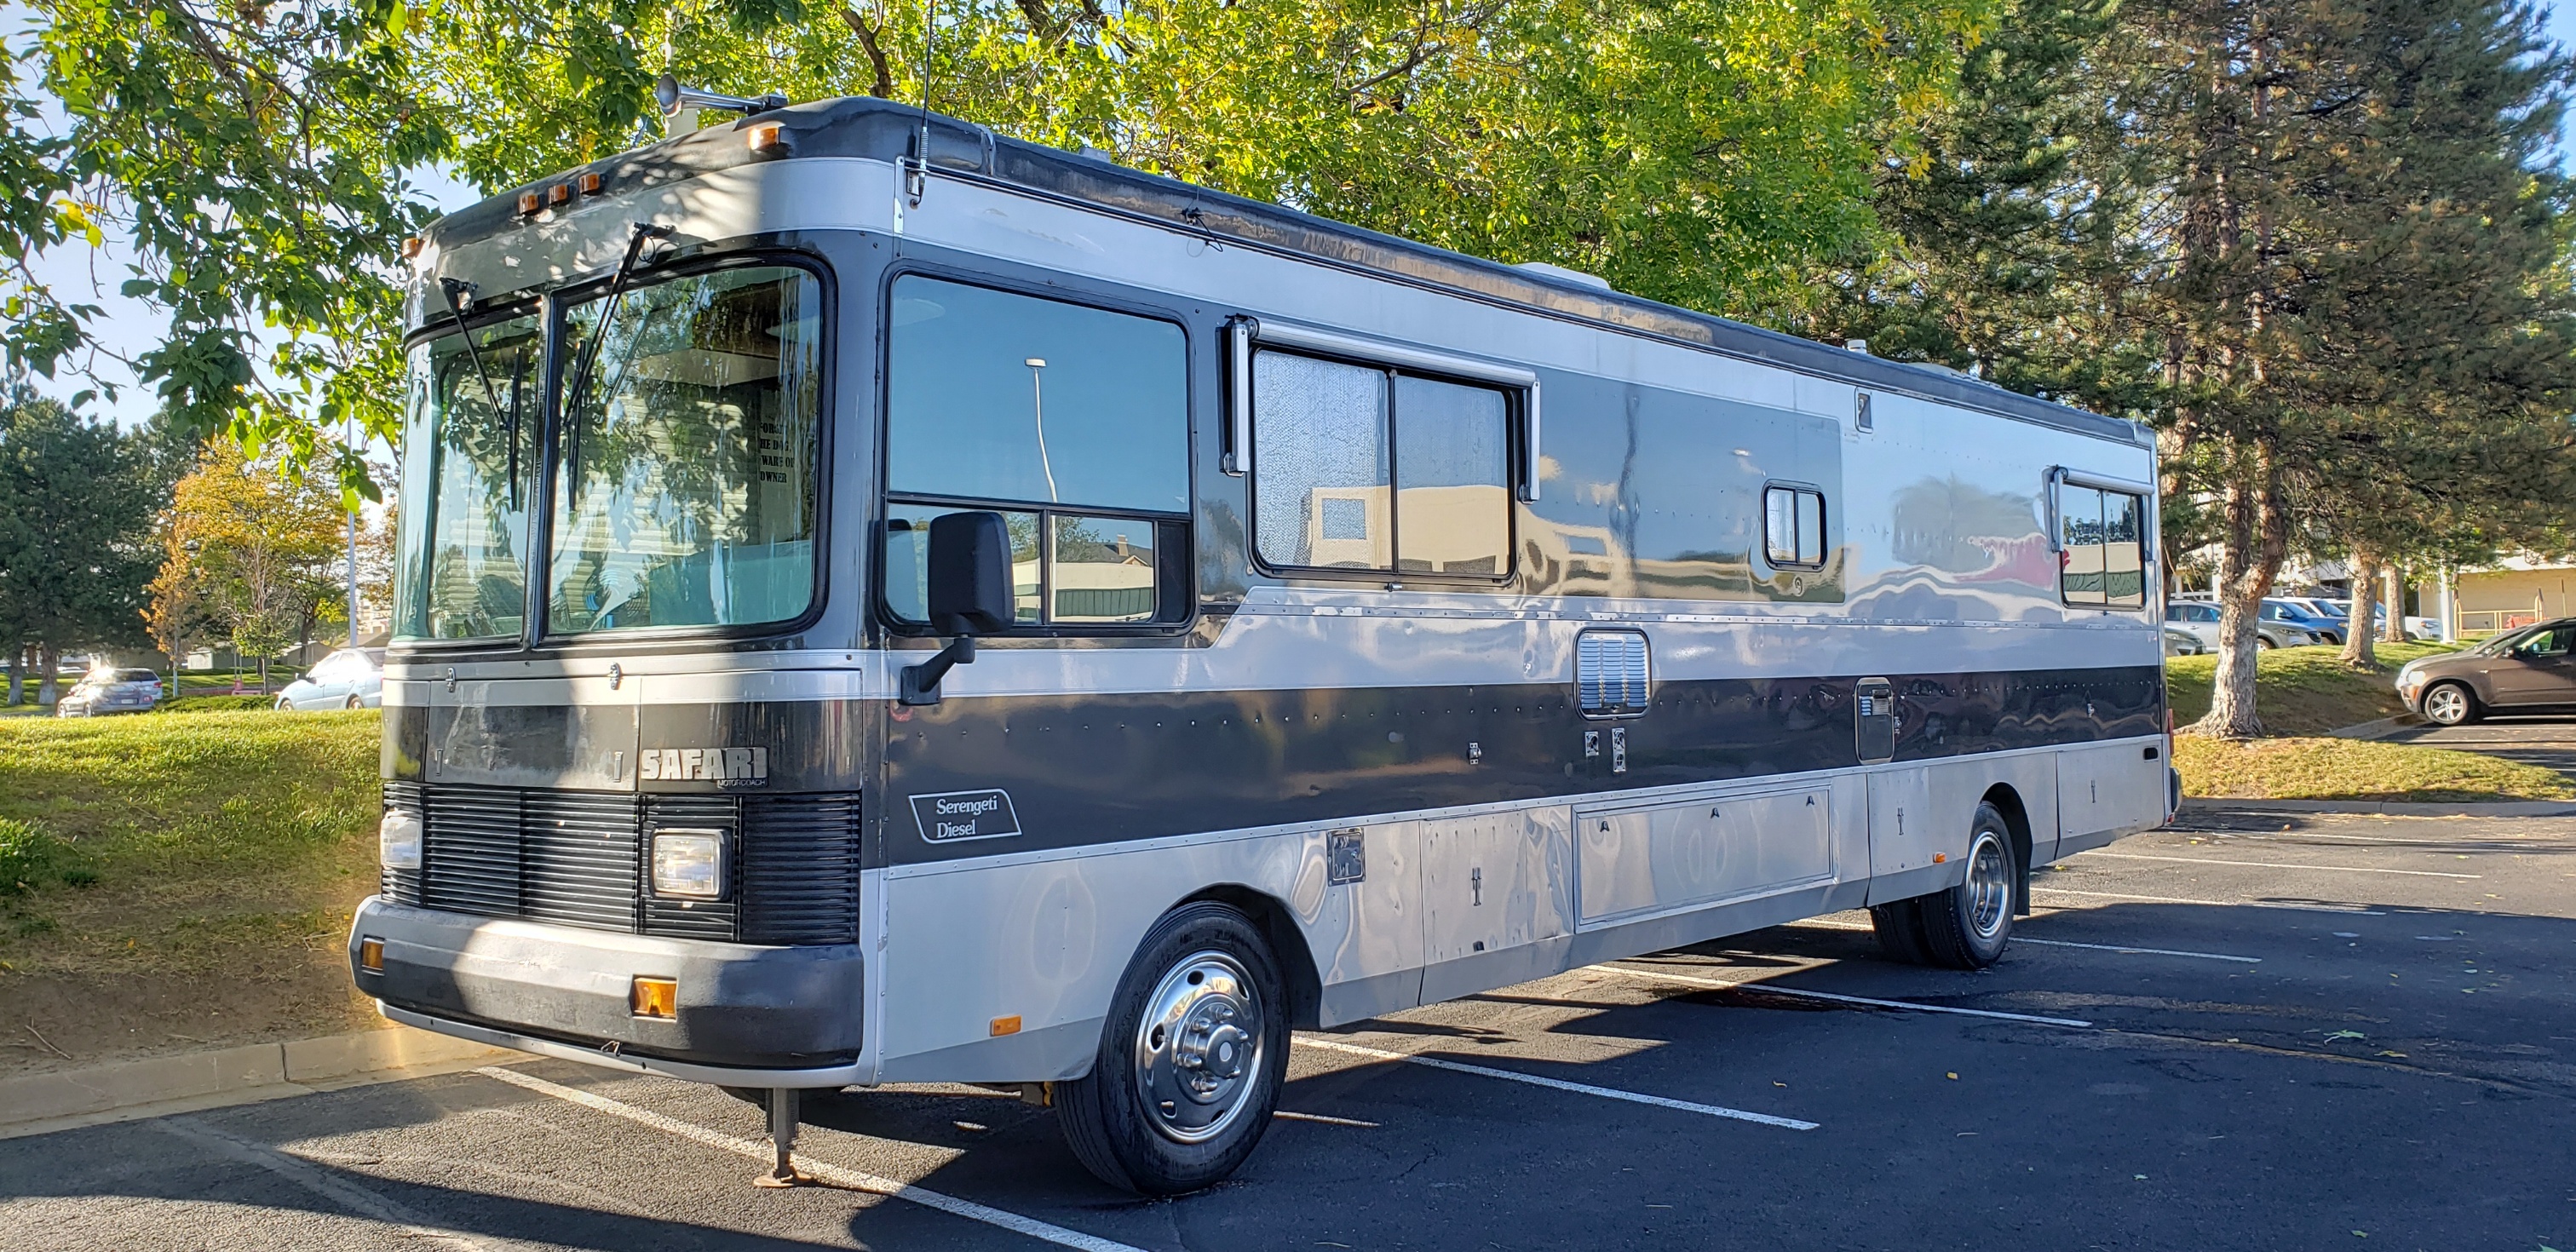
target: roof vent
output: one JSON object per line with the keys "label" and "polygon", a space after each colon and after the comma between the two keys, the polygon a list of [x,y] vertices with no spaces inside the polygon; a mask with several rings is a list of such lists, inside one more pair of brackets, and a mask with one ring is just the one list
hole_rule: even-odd
{"label": "roof vent", "polygon": [[1515,264],[1514,268],[1562,281],[1607,292],[1616,291],[1609,281],[1597,275],[1549,263],[1532,261]]}

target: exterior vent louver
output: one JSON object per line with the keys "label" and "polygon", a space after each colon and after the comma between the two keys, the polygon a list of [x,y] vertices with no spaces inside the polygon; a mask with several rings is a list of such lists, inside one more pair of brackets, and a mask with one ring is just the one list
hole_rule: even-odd
{"label": "exterior vent louver", "polygon": [[1581,711],[1588,716],[1605,717],[1637,715],[1645,712],[1649,705],[1650,665],[1648,640],[1643,633],[1629,630],[1589,630],[1578,636],[1576,659],[1576,682]]}

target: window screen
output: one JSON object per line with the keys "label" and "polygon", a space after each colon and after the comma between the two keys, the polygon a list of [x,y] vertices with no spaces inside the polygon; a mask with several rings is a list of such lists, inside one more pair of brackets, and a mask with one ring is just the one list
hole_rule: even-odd
{"label": "window screen", "polygon": [[1826,544],[1823,494],[1815,489],[1787,486],[1772,486],[1765,489],[1766,557],[1773,567],[1800,568],[1819,568],[1824,564]]}
{"label": "window screen", "polygon": [[1509,464],[1511,401],[1506,391],[1279,352],[1256,354],[1253,379],[1256,548],[1269,565],[1498,578],[1508,572],[1511,511]]}
{"label": "window screen", "polygon": [[2058,487],[2062,598],[2070,605],[2132,609],[2144,607],[2144,499],[2139,495],[2062,482]]}

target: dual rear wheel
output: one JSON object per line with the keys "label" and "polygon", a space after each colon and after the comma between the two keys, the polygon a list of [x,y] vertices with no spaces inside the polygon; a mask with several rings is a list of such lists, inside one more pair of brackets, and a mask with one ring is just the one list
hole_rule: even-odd
{"label": "dual rear wheel", "polygon": [[1895,958],[1912,963],[1960,969],[1982,969],[1995,963],[2009,944],[2021,878],[2008,827],[2000,812],[1990,803],[1980,803],[1974,819],[1964,880],[1954,888],[1871,907],[1873,927],[1883,947]]}

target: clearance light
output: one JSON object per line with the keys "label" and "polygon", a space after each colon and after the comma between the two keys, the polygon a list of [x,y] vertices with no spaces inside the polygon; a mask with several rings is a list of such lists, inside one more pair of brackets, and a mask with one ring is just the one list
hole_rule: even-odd
{"label": "clearance light", "polygon": [[517,198],[517,210],[522,215],[535,215],[541,206],[541,198],[535,190],[520,192]]}
{"label": "clearance light", "polygon": [[587,196],[598,194],[604,190],[604,178],[598,171],[589,171],[581,174],[578,180],[580,194]]}
{"label": "clearance light", "polygon": [[419,870],[423,862],[422,820],[419,814],[403,808],[388,808],[380,823],[380,863],[385,869],[406,870]]}
{"label": "clearance light", "polygon": [[630,995],[630,1008],[633,1016],[672,1021],[676,1018],[676,979],[637,976],[632,981]]}
{"label": "clearance light", "polygon": [[406,260],[418,258],[425,246],[425,240],[419,236],[406,237],[402,242],[400,255]]}
{"label": "clearance light", "polygon": [[550,206],[559,206],[568,203],[572,197],[573,189],[569,183],[559,183],[548,189],[547,200]]}
{"label": "clearance light", "polygon": [[383,968],[383,941],[376,937],[362,937],[359,944],[358,960],[361,967],[370,971],[381,972]]}
{"label": "clearance light", "polygon": [[991,1036],[998,1037],[1019,1033],[1022,1028],[1022,1018],[1018,1015],[992,1018],[989,1029]]}
{"label": "clearance light", "polygon": [[782,128],[778,122],[752,124],[746,131],[746,141],[748,149],[755,152],[768,151],[780,145],[782,138]]}
{"label": "clearance light", "polygon": [[651,851],[652,890],[657,897],[687,900],[719,900],[725,892],[724,833],[714,829],[664,829],[653,833]]}

